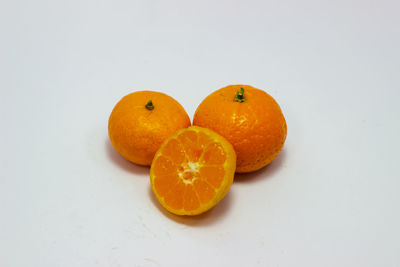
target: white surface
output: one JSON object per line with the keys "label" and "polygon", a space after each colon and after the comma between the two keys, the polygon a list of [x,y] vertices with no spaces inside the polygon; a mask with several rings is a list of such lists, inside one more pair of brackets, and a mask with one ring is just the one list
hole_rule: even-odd
{"label": "white surface", "polygon": [[[5,267],[34,266],[285,266],[400,266],[400,172],[398,167],[400,144],[400,78],[399,1],[157,1],[93,0],[51,1],[5,0],[0,3],[1,51],[1,105],[0,266]],[[233,83],[245,83],[267,90],[280,104],[288,122],[288,136],[284,151],[270,166],[258,172],[238,177],[227,197],[212,211],[197,218],[182,218],[167,214],[155,201],[149,186],[148,169],[128,163],[112,149],[107,137],[107,119],[114,105],[122,96],[135,90],[148,89],[162,91],[176,98],[192,117],[197,105],[213,90]]]}

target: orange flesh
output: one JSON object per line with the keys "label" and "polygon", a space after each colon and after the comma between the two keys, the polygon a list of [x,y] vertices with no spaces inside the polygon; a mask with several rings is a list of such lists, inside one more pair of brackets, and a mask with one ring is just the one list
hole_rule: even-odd
{"label": "orange flesh", "polygon": [[215,142],[203,132],[189,131],[183,132],[175,138],[170,140],[163,148],[160,155],[154,162],[152,167],[154,171],[154,187],[158,195],[164,199],[166,205],[175,210],[179,210],[192,211],[198,209],[200,205],[208,203],[214,199],[223,181],[225,174],[225,170],[223,166],[227,157],[225,152],[221,144]]}

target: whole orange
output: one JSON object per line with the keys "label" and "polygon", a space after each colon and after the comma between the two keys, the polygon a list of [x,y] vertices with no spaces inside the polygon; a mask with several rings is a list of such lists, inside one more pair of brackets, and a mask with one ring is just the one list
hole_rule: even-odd
{"label": "whole orange", "polygon": [[193,125],[204,127],[211,129],[227,139],[233,146],[237,155],[237,165],[236,172],[242,173],[255,171],[267,165],[278,156],[284,144],[287,133],[287,125],[283,114],[277,102],[268,94],[264,91],[248,85],[231,85],[220,89],[207,96],[198,107],[193,118]]}
{"label": "whole orange", "polygon": [[109,118],[108,125],[108,129],[109,137],[113,146],[123,157],[132,162],[141,165],[150,165],[156,152],[163,142],[167,138],[180,129],[190,126],[190,118],[182,106],[173,98],[163,93],[152,91],[137,91],[123,97],[115,106]]}

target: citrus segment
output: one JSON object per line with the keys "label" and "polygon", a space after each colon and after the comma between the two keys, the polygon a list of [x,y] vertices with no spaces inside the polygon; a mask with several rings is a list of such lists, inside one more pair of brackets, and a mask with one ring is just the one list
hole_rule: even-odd
{"label": "citrus segment", "polygon": [[203,180],[196,180],[194,185],[199,195],[200,202],[204,204],[205,203],[207,203],[212,200],[215,195],[215,187],[212,186],[205,181]]}
{"label": "citrus segment", "polygon": [[194,189],[193,186],[185,186],[185,191],[183,196],[184,210],[193,210],[198,209],[200,205],[199,200],[197,196],[197,194]]}
{"label": "citrus segment", "polygon": [[171,187],[171,188],[165,196],[165,203],[173,209],[179,210],[183,208],[183,193],[185,189],[185,186],[181,183],[176,183],[175,185]]}
{"label": "citrus segment", "polygon": [[224,161],[225,163],[226,157],[225,152],[223,148],[220,144],[216,143],[212,143],[207,147],[203,158],[202,157],[202,162],[205,164],[222,164]]}
{"label": "citrus segment", "polygon": [[175,139],[173,139],[168,143],[164,149],[163,154],[166,157],[174,159],[175,163],[180,164],[178,163],[182,163],[185,159],[185,153],[182,144]]}
{"label": "citrus segment", "polygon": [[223,167],[219,166],[208,166],[206,165],[200,168],[200,176],[205,178],[203,179],[210,184],[213,188],[218,188],[221,184],[222,183],[225,171]]}
{"label": "citrus segment", "polygon": [[184,150],[189,161],[196,162],[198,161],[202,153],[202,147],[199,145],[197,135],[194,131],[189,130],[184,132],[176,138],[180,141],[184,148]]}
{"label": "citrus segment", "polygon": [[171,175],[172,174],[175,172],[176,174],[176,167],[172,160],[164,156],[160,156],[162,157],[157,158],[154,170],[156,172],[157,176]]}
{"label": "citrus segment", "polygon": [[155,155],[151,166],[150,175],[152,190],[159,201],[166,209],[175,214],[182,215],[194,215],[202,213],[208,210],[217,204],[226,194],[232,184],[236,165],[236,154],[231,144],[218,134],[208,129],[194,126],[179,131],[165,141]]}

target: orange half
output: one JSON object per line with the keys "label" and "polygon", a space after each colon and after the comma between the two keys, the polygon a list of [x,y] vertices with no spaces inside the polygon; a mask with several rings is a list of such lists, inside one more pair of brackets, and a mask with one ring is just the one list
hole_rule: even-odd
{"label": "orange half", "polygon": [[151,186],[154,193],[161,205],[171,212],[178,215],[196,215],[204,212],[215,206],[227,193],[233,182],[236,165],[236,154],[231,144],[223,137],[211,130],[201,127],[194,126],[180,130],[164,141],[162,145],[155,155],[151,166],[150,173]]}

